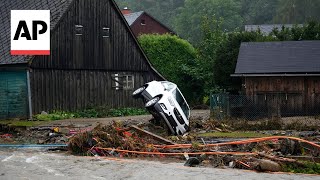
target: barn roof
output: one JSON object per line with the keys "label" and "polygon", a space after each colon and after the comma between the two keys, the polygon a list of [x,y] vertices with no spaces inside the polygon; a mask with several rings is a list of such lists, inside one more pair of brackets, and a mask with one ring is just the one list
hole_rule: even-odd
{"label": "barn roof", "polygon": [[168,27],[152,16],[146,12],[142,11],[138,11],[140,12],[137,12],[126,14],[124,16],[129,26],[131,26],[135,23],[138,18],[144,14],[148,16],[158,23],[165,28],[169,30],[172,34],[176,34],[175,32]]}
{"label": "barn roof", "polygon": [[242,43],[240,49],[237,63],[234,76],[253,74],[303,74],[314,73],[312,74],[320,73],[320,41],[285,41],[281,42],[246,42]]}
{"label": "barn roof", "polygon": [[0,37],[0,64],[10,64],[27,63],[29,59],[24,56],[11,56],[10,53],[10,28],[11,30],[10,24],[11,10],[50,10],[51,18],[50,16],[51,21],[50,25],[52,30],[59,21],[64,13],[68,8],[72,0],[1,0],[0,7]]}
{"label": "barn roof", "polygon": [[130,27],[144,12],[142,11],[138,11],[140,12],[129,13],[131,14],[125,14],[124,16]]}

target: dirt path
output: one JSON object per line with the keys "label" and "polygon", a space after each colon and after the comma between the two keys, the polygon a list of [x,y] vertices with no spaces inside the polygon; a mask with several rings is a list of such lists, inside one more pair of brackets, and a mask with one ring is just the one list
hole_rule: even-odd
{"label": "dirt path", "polygon": [[30,179],[34,180],[41,179],[73,179],[77,180],[88,179],[98,180],[103,179],[129,179],[133,180],[148,179],[166,180],[170,179],[181,180],[206,179],[239,180],[244,179],[248,180],[267,179],[278,179],[285,180],[298,179],[311,180],[320,179],[320,176],[313,175],[291,174],[281,174],[259,173],[251,171],[247,171],[231,169],[223,169],[200,167],[187,167],[183,166],[183,162],[177,163],[167,163],[156,161],[150,161],[135,159],[124,159],[93,157],[81,157],[63,154],[64,153],[53,153],[43,152],[32,149],[15,149],[17,150],[0,149],[0,179],[14,179],[18,180],[23,179]]}
{"label": "dirt path", "polygon": [[[67,126],[86,127],[93,127],[100,123],[103,124],[108,124],[113,121],[131,121],[131,123],[133,123],[137,124],[142,122],[146,122],[152,119],[152,115],[142,115],[140,116],[132,116],[120,117],[100,118],[81,118],[73,119],[59,120],[46,123],[39,125],[42,126]],[[191,119],[195,118],[199,119],[208,119],[210,114],[210,110],[192,110],[191,113]]]}

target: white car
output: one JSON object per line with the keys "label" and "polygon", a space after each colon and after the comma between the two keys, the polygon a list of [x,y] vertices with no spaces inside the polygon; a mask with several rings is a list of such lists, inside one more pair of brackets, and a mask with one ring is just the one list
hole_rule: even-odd
{"label": "white car", "polygon": [[144,100],[146,109],[153,115],[155,119],[160,119],[164,120],[173,135],[181,135],[188,131],[189,127],[190,109],[184,97],[178,88],[176,84],[168,81],[152,81],[147,83],[133,92],[132,96],[135,98],[141,98]]}

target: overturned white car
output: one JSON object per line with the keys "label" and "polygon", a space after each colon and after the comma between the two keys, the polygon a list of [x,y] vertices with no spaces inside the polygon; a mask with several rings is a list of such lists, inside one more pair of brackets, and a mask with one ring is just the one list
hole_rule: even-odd
{"label": "overturned white car", "polygon": [[166,81],[152,81],[147,83],[133,92],[132,96],[135,98],[141,98],[144,100],[146,109],[153,115],[155,119],[164,120],[173,135],[181,135],[188,131],[189,127],[190,109],[184,97],[178,88],[176,84]]}

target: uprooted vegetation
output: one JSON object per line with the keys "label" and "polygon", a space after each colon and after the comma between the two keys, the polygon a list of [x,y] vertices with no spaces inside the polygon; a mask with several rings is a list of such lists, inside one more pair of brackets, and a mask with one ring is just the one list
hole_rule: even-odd
{"label": "uprooted vegetation", "polygon": [[[276,136],[237,140],[231,140],[220,143],[211,143],[205,140],[193,132],[187,135],[181,136],[166,136],[169,143],[171,139],[172,144],[165,144],[149,136],[143,135],[129,125],[124,125],[120,123],[114,123],[107,126],[99,125],[91,131],[89,131],[77,134],[69,140],[69,149],[72,153],[84,155],[106,156],[127,157],[145,157],[174,158],[181,159],[186,158],[187,160],[185,165],[190,166],[202,165],[216,167],[227,167],[256,170],[261,171],[275,171],[298,172],[311,173],[320,174],[319,164],[312,161],[300,161],[289,158],[293,155],[313,158],[317,158],[319,155],[320,146],[314,143],[304,140],[296,138],[283,136]],[[201,125],[202,129],[212,130],[231,131],[232,128],[227,125],[218,122],[212,121],[206,121]],[[159,127],[147,124],[139,126],[155,133],[162,132]],[[192,126],[200,126],[195,124]]]}

